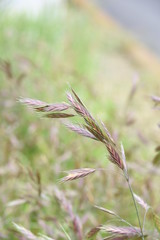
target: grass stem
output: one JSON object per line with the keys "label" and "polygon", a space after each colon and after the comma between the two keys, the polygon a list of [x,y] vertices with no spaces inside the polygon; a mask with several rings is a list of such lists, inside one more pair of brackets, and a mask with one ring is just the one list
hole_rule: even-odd
{"label": "grass stem", "polygon": [[135,207],[138,220],[140,229],[141,231],[142,240],[144,240],[144,236],[142,227],[140,219],[139,213],[136,202],[133,192],[132,187],[130,183],[129,177],[127,178],[126,178],[130,192],[132,197],[133,201]]}
{"label": "grass stem", "polygon": [[145,224],[146,218],[147,212],[148,214],[148,209],[145,211],[143,223],[143,228],[142,229],[144,233]]}

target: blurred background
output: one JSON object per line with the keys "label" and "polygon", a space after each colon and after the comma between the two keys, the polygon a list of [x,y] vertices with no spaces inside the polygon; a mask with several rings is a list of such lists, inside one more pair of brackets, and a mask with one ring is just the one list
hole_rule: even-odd
{"label": "blurred background", "polygon": [[154,51],[155,54],[160,55],[160,46],[159,42],[160,34],[160,25],[159,27],[160,16],[159,11],[160,13],[160,1],[158,0],[144,0],[140,1],[136,0],[134,1],[130,0],[124,1],[116,0],[112,0],[102,1],[104,0],[99,0],[95,3],[99,6],[106,12],[112,16],[123,26],[132,34],[139,40],[145,43],[150,49]]}
{"label": "blurred background", "polygon": [[[27,237],[19,234],[13,225],[14,222],[23,226],[37,236],[42,234],[53,239],[66,239],[66,231],[72,240],[77,239],[84,239],[88,231],[93,227],[111,220],[109,216],[95,209],[92,205],[98,205],[115,211],[133,224],[137,225],[137,221],[134,208],[130,203],[131,199],[126,185],[123,178],[117,169],[108,161],[106,149],[100,144],[84,138],[68,131],[58,120],[45,119],[20,104],[16,99],[23,97],[38,99],[49,103],[66,101],[66,93],[72,86],[96,119],[104,122],[118,143],[123,142],[134,190],[150,204],[158,214],[160,210],[159,175],[160,154],[159,141],[160,108],[155,106],[150,96],[160,96],[160,65],[159,61],[160,49],[159,39],[160,35],[160,4],[158,0],[133,1],[107,0],[84,1],[80,0],[38,0],[32,1],[8,0],[0,0],[0,147],[0,239],[27,239]],[[99,172],[85,179],[59,185],[58,180],[65,175],[63,171],[84,167],[99,168],[106,168],[105,172]],[[83,237],[78,236],[74,227],[75,218],[82,230]],[[152,230],[151,217],[148,214],[147,228]],[[100,233],[96,239],[102,239]]]}

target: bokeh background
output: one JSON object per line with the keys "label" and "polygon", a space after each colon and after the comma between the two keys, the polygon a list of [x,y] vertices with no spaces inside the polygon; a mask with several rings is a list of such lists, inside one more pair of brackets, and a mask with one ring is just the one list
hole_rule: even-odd
{"label": "bokeh background", "polygon": [[[128,190],[123,178],[115,166],[108,161],[107,152],[100,144],[84,138],[68,131],[58,120],[45,119],[20,104],[16,99],[23,97],[39,99],[48,103],[66,101],[66,92],[72,87],[81,98],[97,120],[102,120],[111,132],[115,140],[124,145],[134,191],[141,196],[154,208],[156,212],[160,214],[159,168],[160,154],[154,150],[159,145],[160,119],[159,109],[155,108],[151,96],[160,96],[160,67],[157,48],[149,44],[145,34],[140,37],[137,31],[124,24],[120,17],[110,10],[110,1],[105,6],[103,1],[88,2],[84,1],[55,1],[11,1],[0,0],[0,7],[0,164],[0,239],[28,239],[15,229],[13,222],[23,226],[37,236],[43,234],[53,239],[66,239],[65,230],[69,235],[71,239],[78,239],[73,226],[73,220],[77,220],[82,227],[83,239],[91,228],[100,224],[110,223],[112,218],[92,206],[97,205],[111,209],[117,212],[124,218],[137,225],[137,220]],[[83,167],[100,168],[106,168],[105,172],[99,172],[87,178],[63,184],[59,184],[58,180],[65,175],[63,171]],[[150,213],[146,224],[149,229],[153,229]],[[135,14],[128,14],[131,18],[136,18]],[[100,233],[96,239],[102,239]],[[140,24],[136,21],[137,29]],[[102,8],[103,12],[97,9]]]}

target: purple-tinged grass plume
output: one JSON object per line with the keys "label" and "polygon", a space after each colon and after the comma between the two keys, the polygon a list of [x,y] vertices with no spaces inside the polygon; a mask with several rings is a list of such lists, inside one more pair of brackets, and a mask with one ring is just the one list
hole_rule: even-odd
{"label": "purple-tinged grass plume", "polygon": [[139,238],[141,236],[141,232],[139,228],[133,227],[135,228],[131,227],[125,227],[109,226],[100,226],[100,230],[101,230],[109,234],[112,234],[113,238],[112,237],[109,239],[114,239],[114,237],[124,237],[129,239],[135,237]]}
{"label": "purple-tinged grass plume", "polygon": [[95,172],[96,170],[97,169],[87,168],[84,168],[80,169],[76,169],[68,171],[65,171],[69,174],[68,175],[60,180],[60,182],[63,182],[75,180],[81,178],[83,178]]}
{"label": "purple-tinged grass plume", "polygon": [[[121,143],[121,151],[120,153],[119,148],[114,141],[106,126],[101,121],[101,127],[85,106],[73,89],[72,88],[71,93],[67,93],[67,98],[70,104],[64,103],[49,104],[38,100],[30,99],[20,99],[20,102],[32,107],[35,111],[42,112],[44,117],[51,118],[61,118],[80,117],[85,121],[81,124],[64,123],[67,128],[78,134],[91,139],[99,142],[105,146],[107,150],[109,157],[108,157],[111,162],[118,166],[118,168],[122,171],[127,182],[132,197],[136,212],[139,224],[139,228],[135,228],[129,223],[117,215],[112,213],[112,215],[118,217],[120,221],[124,223],[129,225],[129,227],[104,227],[102,226],[92,229],[90,235],[93,235],[99,232],[99,230],[104,230],[109,233],[113,234],[113,238],[109,239],[117,239],[114,237],[120,237],[120,239],[126,239],[121,237],[136,236],[140,236],[142,240],[144,240],[144,223],[142,227],[136,202],[136,197],[133,192],[130,182],[123,145]],[[62,178],[61,182],[69,181],[84,177],[96,171],[96,169],[84,168],[86,169],[77,169],[69,171],[66,177]],[[80,226],[77,223],[71,208],[65,202],[64,198],[58,194],[59,199],[66,207],[67,211],[72,219],[75,231],[79,239],[82,239],[82,234]],[[106,211],[109,213],[109,210]]]}

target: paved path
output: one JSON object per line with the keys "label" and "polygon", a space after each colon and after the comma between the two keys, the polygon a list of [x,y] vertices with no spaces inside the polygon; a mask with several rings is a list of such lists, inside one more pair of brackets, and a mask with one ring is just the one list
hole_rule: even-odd
{"label": "paved path", "polygon": [[127,29],[133,34],[142,42],[143,42],[158,55],[160,56],[160,0],[96,0],[97,4],[101,7],[103,11],[105,11],[110,15],[116,19],[119,23]]}

